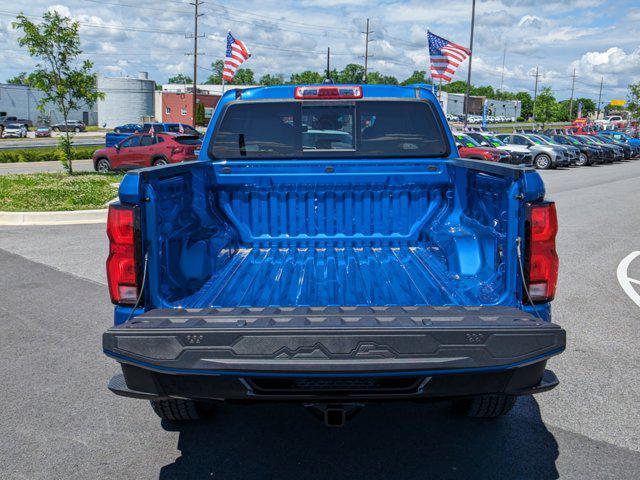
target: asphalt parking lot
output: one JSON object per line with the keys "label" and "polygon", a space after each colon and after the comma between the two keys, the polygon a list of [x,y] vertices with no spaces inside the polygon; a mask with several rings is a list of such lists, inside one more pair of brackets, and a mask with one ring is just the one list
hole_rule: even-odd
{"label": "asphalt parking lot", "polygon": [[[427,478],[599,478],[624,479],[638,478],[640,455],[640,308],[622,291],[615,271],[621,259],[640,248],[640,212],[637,199],[640,188],[640,160],[617,164],[542,172],[550,198],[557,202],[560,230],[557,244],[562,266],[553,318],[567,330],[568,351],[549,363],[562,382],[555,391],[521,399],[512,412],[496,422],[454,418],[444,404],[404,404],[367,407],[343,429],[328,429],[301,408],[286,406],[222,406],[213,420],[179,427],[161,423],[144,401],[114,397],[105,386],[118,367],[101,353],[101,333],[112,323],[103,265],[107,247],[104,225],[41,227],[0,227],[0,380],[3,412],[0,416],[0,462],[3,479],[92,479],[96,478],[141,479],[215,478],[219,479],[364,478],[422,479]],[[640,264],[629,268],[640,279]]]}

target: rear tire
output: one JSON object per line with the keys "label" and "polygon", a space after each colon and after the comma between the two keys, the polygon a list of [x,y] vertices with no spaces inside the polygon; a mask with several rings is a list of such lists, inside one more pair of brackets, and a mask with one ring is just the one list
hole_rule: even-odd
{"label": "rear tire", "polygon": [[77,133],[79,133],[81,131],[80,128],[76,127],[75,129],[74,127],[74,132]]}
{"label": "rear tire", "polygon": [[111,171],[112,170],[109,159],[103,158],[102,158],[97,161],[96,166],[96,171],[100,173],[107,173]]}
{"label": "rear tire", "polygon": [[205,418],[210,414],[212,409],[210,405],[204,403],[191,400],[173,399],[167,400],[154,400],[150,401],[152,407],[154,411],[161,419],[169,421],[191,421]]}
{"label": "rear tire", "polygon": [[515,404],[517,397],[515,396],[503,394],[489,394],[487,395],[480,395],[466,398],[462,398],[454,400],[454,410],[458,413],[473,418],[494,418],[502,416],[508,413]]}
{"label": "rear tire", "polygon": [[540,154],[535,158],[534,163],[535,167],[538,169],[546,170],[552,167],[552,164],[551,159],[548,155],[544,154]]}
{"label": "rear tire", "polygon": [[169,163],[166,159],[162,158],[157,158],[159,159],[155,159],[152,163],[153,166],[159,166],[166,165]]}

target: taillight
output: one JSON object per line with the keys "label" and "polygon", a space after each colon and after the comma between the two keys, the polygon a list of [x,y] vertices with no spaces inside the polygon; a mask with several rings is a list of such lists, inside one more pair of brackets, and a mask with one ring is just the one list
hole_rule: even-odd
{"label": "taillight", "polygon": [[110,243],[110,249],[107,261],[107,275],[109,290],[112,302],[118,304],[134,304],[137,299],[139,290],[138,277],[138,262],[136,226],[136,210],[132,207],[128,207],[120,205],[111,205],[108,212],[107,233]]}
{"label": "taillight", "polygon": [[555,240],[558,229],[556,208],[554,202],[546,202],[537,204],[528,204],[528,239],[526,269],[527,285],[532,302],[544,302],[552,300],[555,296],[558,274],[559,263]]}
{"label": "taillight", "polygon": [[294,98],[299,99],[358,99],[363,97],[362,87],[358,86],[350,86],[340,85],[338,86],[300,86],[295,88],[294,94]]}

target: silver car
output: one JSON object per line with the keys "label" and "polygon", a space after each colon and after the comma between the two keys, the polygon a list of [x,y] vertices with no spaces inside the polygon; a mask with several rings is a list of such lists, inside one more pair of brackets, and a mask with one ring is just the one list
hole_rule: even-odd
{"label": "silver car", "polygon": [[498,134],[495,136],[508,145],[526,146],[532,154],[533,158],[533,165],[539,169],[547,169],[570,165],[570,161],[565,150],[545,143],[540,139],[534,139],[525,134]]}
{"label": "silver car", "polygon": [[23,124],[7,124],[2,132],[2,138],[25,138],[27,135],[27,127]]}

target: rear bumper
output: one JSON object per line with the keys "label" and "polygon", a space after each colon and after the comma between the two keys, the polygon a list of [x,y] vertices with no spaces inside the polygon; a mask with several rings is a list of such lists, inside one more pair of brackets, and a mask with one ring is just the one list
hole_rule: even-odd
{"label": "rear bumper", "polygon": [[122,363],[126,389],[111,389],[122,395],[135,396],[232,399],[265,398],[289,398],[292,391],[299,392],[301,379],[314,379],[316,389],[306,394],[325,396],[338,387],[341,397],[371,393],[385,398],[413,396],[449,396],[504,392],[516,394],[530,393],[540,387],[547,359],[565,349],[565,331],[556,325],[539,320],[520,310],[502,307],[461,308],[399,307],[321,307],[315,308],[300,307],[291,309],[268,308],[206,309],[195,311],[156,310],[109,330],[103,336],[104,353]]}

